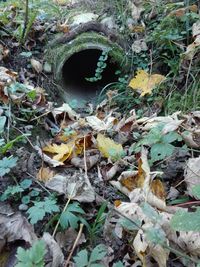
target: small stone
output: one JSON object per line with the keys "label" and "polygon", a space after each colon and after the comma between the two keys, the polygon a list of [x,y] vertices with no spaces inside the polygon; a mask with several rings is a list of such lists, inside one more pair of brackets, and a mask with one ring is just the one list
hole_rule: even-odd
{"label": "small stone", "polygon": [[24,211],[28,210],[28,206],[25,204],[20,204],[18,208],[20,211]]}

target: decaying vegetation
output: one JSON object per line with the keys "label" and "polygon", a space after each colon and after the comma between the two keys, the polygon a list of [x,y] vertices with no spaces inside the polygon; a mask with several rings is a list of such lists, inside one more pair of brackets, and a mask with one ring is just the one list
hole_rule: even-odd
{"label": "decaying vegetation", "polygon": [[[198,1],[119,0],[99,1],[84,0],[80,1],[60,0],[45,1],[41,0],[33,1],[8,0],[0,2],[0,191],[0,266],[35,267],[51,266],[56,267],[63,266],[90,267],[111,266],[116,267],[135,266],[200,266],[200,210],[199,206],[200,190],[200,22]],[[103,87],[93,103],[85,101],[82,109],[77,98],[64,101],[59,90],[59,81],[54,79],[55,74],[52,65],[54,61],[48,60],[58,45],[67,43],[84,32],[97,33],[122,46],[124,57],[116,73],[117,80]],[[108,62],[110,50],[103,50],[96,64],[96,68],[85,78],[88,83],[94,84],[102,79],[104,71],[110,66]]]}

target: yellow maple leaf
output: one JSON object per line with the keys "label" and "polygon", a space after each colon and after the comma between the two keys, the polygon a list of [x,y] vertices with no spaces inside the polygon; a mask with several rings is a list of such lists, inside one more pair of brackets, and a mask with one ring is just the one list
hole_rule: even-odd
{"label": "yellow maple leaf", "polygon": [[132,79],[129,84],[130,87],[135,90],[141,90],[141,96],[143,96],[147,94],[151,94],[153,88],[157,85],[161,83],[165,78],[164,76],[157,74],[149,75],[146,71],[142,70],[138,70],[136,75],[135,78]]}
{"label": "yellow maple leaf", "polygon": [[74,143],[70,143],[66,144],[60,144],[62,145],[52,144],[52,145],[50,144],[43,148],[44,153],[45,152],[48,152],[52,154],[57,154],[52,157],[53,159],[58,161],[63,162],[68,159],[71,155],[74,147]]}
{"label": "yellow maple leaf", "polygon": [[111,158],[114,161],[119,160],[117,159],[121,158],[124,153],[122,145],[120,144],[115,143],[112,139],[108,138],[101,134],[98,134],[97,139],[97,146],[99,150],[102,154],[103,156],[107,158]]}

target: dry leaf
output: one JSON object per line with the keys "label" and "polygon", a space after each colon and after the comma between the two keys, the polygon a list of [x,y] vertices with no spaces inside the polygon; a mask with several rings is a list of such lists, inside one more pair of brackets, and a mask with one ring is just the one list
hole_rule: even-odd
{"label": "dry leaf", "polygon": [[50,256],[48,260],[49,263],[50,261],[52,265],[51,266],[53,267],[57,267],[61,266],[64,260],[64,256],[60,247],[54,239],[49,233],[45,232],[43,235],[42,240],[44,240],[47,249],[49,253],[47,254]]}
{"label": "dry leaf", "polygon": [[41,181],[45,182],[52,178],[54,175],[54,171],[53,171],[48,167],[41,167],[37,175],[37,179]]}
{"label": "dry leaf", "polygon": [[53,109],[52,113],[55,119],[56,119],[57,116],[63,114],[67,114],[70,119],[72,120],[76,120],[81,116],[75,112],[67,103],[64,103],[61,107],[57,108],[54,108],[54,111]]}
{"label": "dry leaf", "polygon": [[142,167],[142,162],[140,158],[138,166],[138,171],[126,171],[122,173],[118,179],[124,187],[125,186],[129,191],[133,191],[136,188],[141,188],[143,187],[145,178],[144,173]]}
{"label": "dry leaf", "polygon": [[150,185],[150,190],[151,188],[152,193],[160,199],[164,201],[165,201],[166,197],[166,193],[162,182],[158,179],[156,179],[152,181]]}
{"label": "dry leaf", "polygon": [[84,175],[84,174],[77,172],[76,172],[72,175],[68,174],[68,175],[60,173],[61,174],[57,174],[51,179],[45,183],[45,186],[50,189],[60,194],[64,194],[67,198],[70,198],[82,202],[93,202],[95,199],[95,193],[90,183],[89,179],[87,179]]}
{"label": "dry leaf", "polygon": [[198,148],[196,149],[200,148],[200,142],[196,142],[195,138],[195,134],[191,132],[184,132],[182,133],[181,134],[181,135],[184,141],[187,145],[188,146],[192,148]]}
{"label": "dry leaf", "polygon": [[30,245],[35,241],[37,240],[37,236],[35,235],[34,230],[32,226],[27,220],[21,213],[17,212],[17,213],[7,215],[0,213],[0,240],[4,240],[6,242],[13,242],[19,240],[23,240],[30,244]]}
{"label": "dry leaf", "polygon": [[54,167],[60,166],[65,164],[64,163],[60,161],[53,159],[52,158],[48,156],[44,153],[43,152],[40,147],[36,146],[34,147],[35,149],[38,153],[44,162],[48,163]]}
{"label": "dry leaf", "polygon": [[86,120],[91,128],[92,128],[96,131],[103,131],[108,130],[112,128],[116,120],[116,118],[115,117],[111,117],[111,116],[104,119],[106,120],[100,120],[98,117],[94,116],[89,116],[85,118],[87,119]]}
{"label": "dry leaf", "polygon": [[146,72],[147,71],[142,70],[138,70],[135,78],[132,79],[129,84],[130,87],[135,90],[140,90],[141,92],[141,96],[143,96],[147,94],[151,94],[152,90],[156,87],[155,86],[160,84],[165,78],[164,76],[157,74],[151,75]]}
{"label": "dry leaf", "polygon": [[38,73],[41,73],[43,68],[42,69],[42,64],[38,61],[34,59],[31,59],[31,65],[34,70]]}
{"label": "dry leaf", "polygon": [[97,139],[97,146],[100,151],[104,157],[109,158],[110,158],[115,161],[120,158],[121,158],[124,153],[122,145],[120,144],[115,143],[112,139],[108,138],[101,134],[98,134]]}
{"label": "dry leaf", "polygon": [[58,161],[63,162],[70,158],[71,155],[74,147],[74,145],[73,143],[65,144],[62,143],[61,145],[54,144],[50,144],[43,148],[42,150],[45,152],[50,152],[48,153],[52,154],[52,159]]}
{"label": "dry leaf", "polygon": [[139,161],[138,171],[134,172],[123,172],[121,176],[118,178],[119,182],[113,181],[109,182],[115,187],[122,192],[128,196],[131,202],[138,203],[142,203],[140,202],[147,201],[151,205],[161,210],[166,210],[165,195],[165,190],[160,180],[154,181],[155,174],[150,172],[150,170],[147,158],[147,151],[143,148],[141,153],[141,157]]}
{"label": "dry leaf", "polygon": [[[86,159],[83,158],[75,157],[74,156],[71,160],[71,164],[75,166],[76,167],[81,168],[85,170],[85,163],[86,163],[87,169],[88,170],[89,170],[94,166],[96,165],[100,158],[99,151],[93,150],[88,150],[90,151],[86,151]],[[84,161],[86,160],[86,162]]]}

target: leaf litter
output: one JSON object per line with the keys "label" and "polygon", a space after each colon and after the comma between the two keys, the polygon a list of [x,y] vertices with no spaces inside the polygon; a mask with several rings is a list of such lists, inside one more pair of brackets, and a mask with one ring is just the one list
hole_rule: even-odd
{"label": "leaf litter", "polygon": [[[30,80],[43,72],[43,60],[30,58],[31,68],[28,79],[22,79],[23,75],[3,66],[0,67],[0,100],[4,105],[13,103],[12,118],[4,108],[0,113],[0,129],[2,133],[9,127],[14,126],[15,131],[22,134],[24,143],[19,141],[19,145],[32,151],[35,160],[31,161],[37,171],[30,173],[28,167],[23,165],[22,176],[17,173],[17,165],[22,166],[22,156],[15,157],[15,141],[6,144],[2,139],[0,146],[3,155],[0,161],[0,178],[2,194],[14,175],[14,185],[0,203],[0,253],[7,251],[14,245],[15,249],[21,247],[21,254],[28,257],[38,249],[41,253],[42,266],[63,266],[69,259],[71,266],[147,266],[152,266],[152,258],[159,267],[166,267],[170,262],[181,256],[178,260],[184,266],[194,266],[198,263],[200,255],[199,233],[200,229],[199,218],[200,183],[198,150],[200,146],[200,114],[198,110],[185,114],[179,112],[166,116],[151,115],[138,118],[134,109],[125,115],[110,106],[110,94],[97,108],[91,107],[92,112],[86,115],[80,111],[75,111],[69,103],[56,104],[48,101],[48,95],[43,88],[34,85]],[[159,74],[151,74],[139,68],[134,78],[129,81],[130,90],[139,90],[140,96],[151,95],[156,87],[167,78]],[[188,46],[183,56],[183,61],[194,57],[199,47],[199,23],[195,23],[192,28],[194,42]],[[129,0],[133,18],[137,21],[144,8],[139,3],[132,4]],[[0,61],[4,61],[13,52],[0,45]],[[24,125],[36,127],[42,124],[42,129],[37,138],[33,135],[29,138],[30,127]],[[179,168],[172,169],[173,176],[167,176],[167,166],[176,161]],[[19,113],[28,107],[32,110],[31,116],[24,116],[21,123]],[[60,31],[69,32],[67,24],[63,23]],[[21,184],[28,177],[32,182],[26,185]],[[107,208],[101,210],[101,204],[107,202]],[[48,132],[47,136],[41,135],[44,130]],[[63,5],[67,1],[55,1]],[[182,159],[177,156],[178,152],[183,155]],[[19,264],[25,260],[18,257]],[[69,254],[73,252],[73,260]],[[186,202],[183,197],[189,197]]]}

